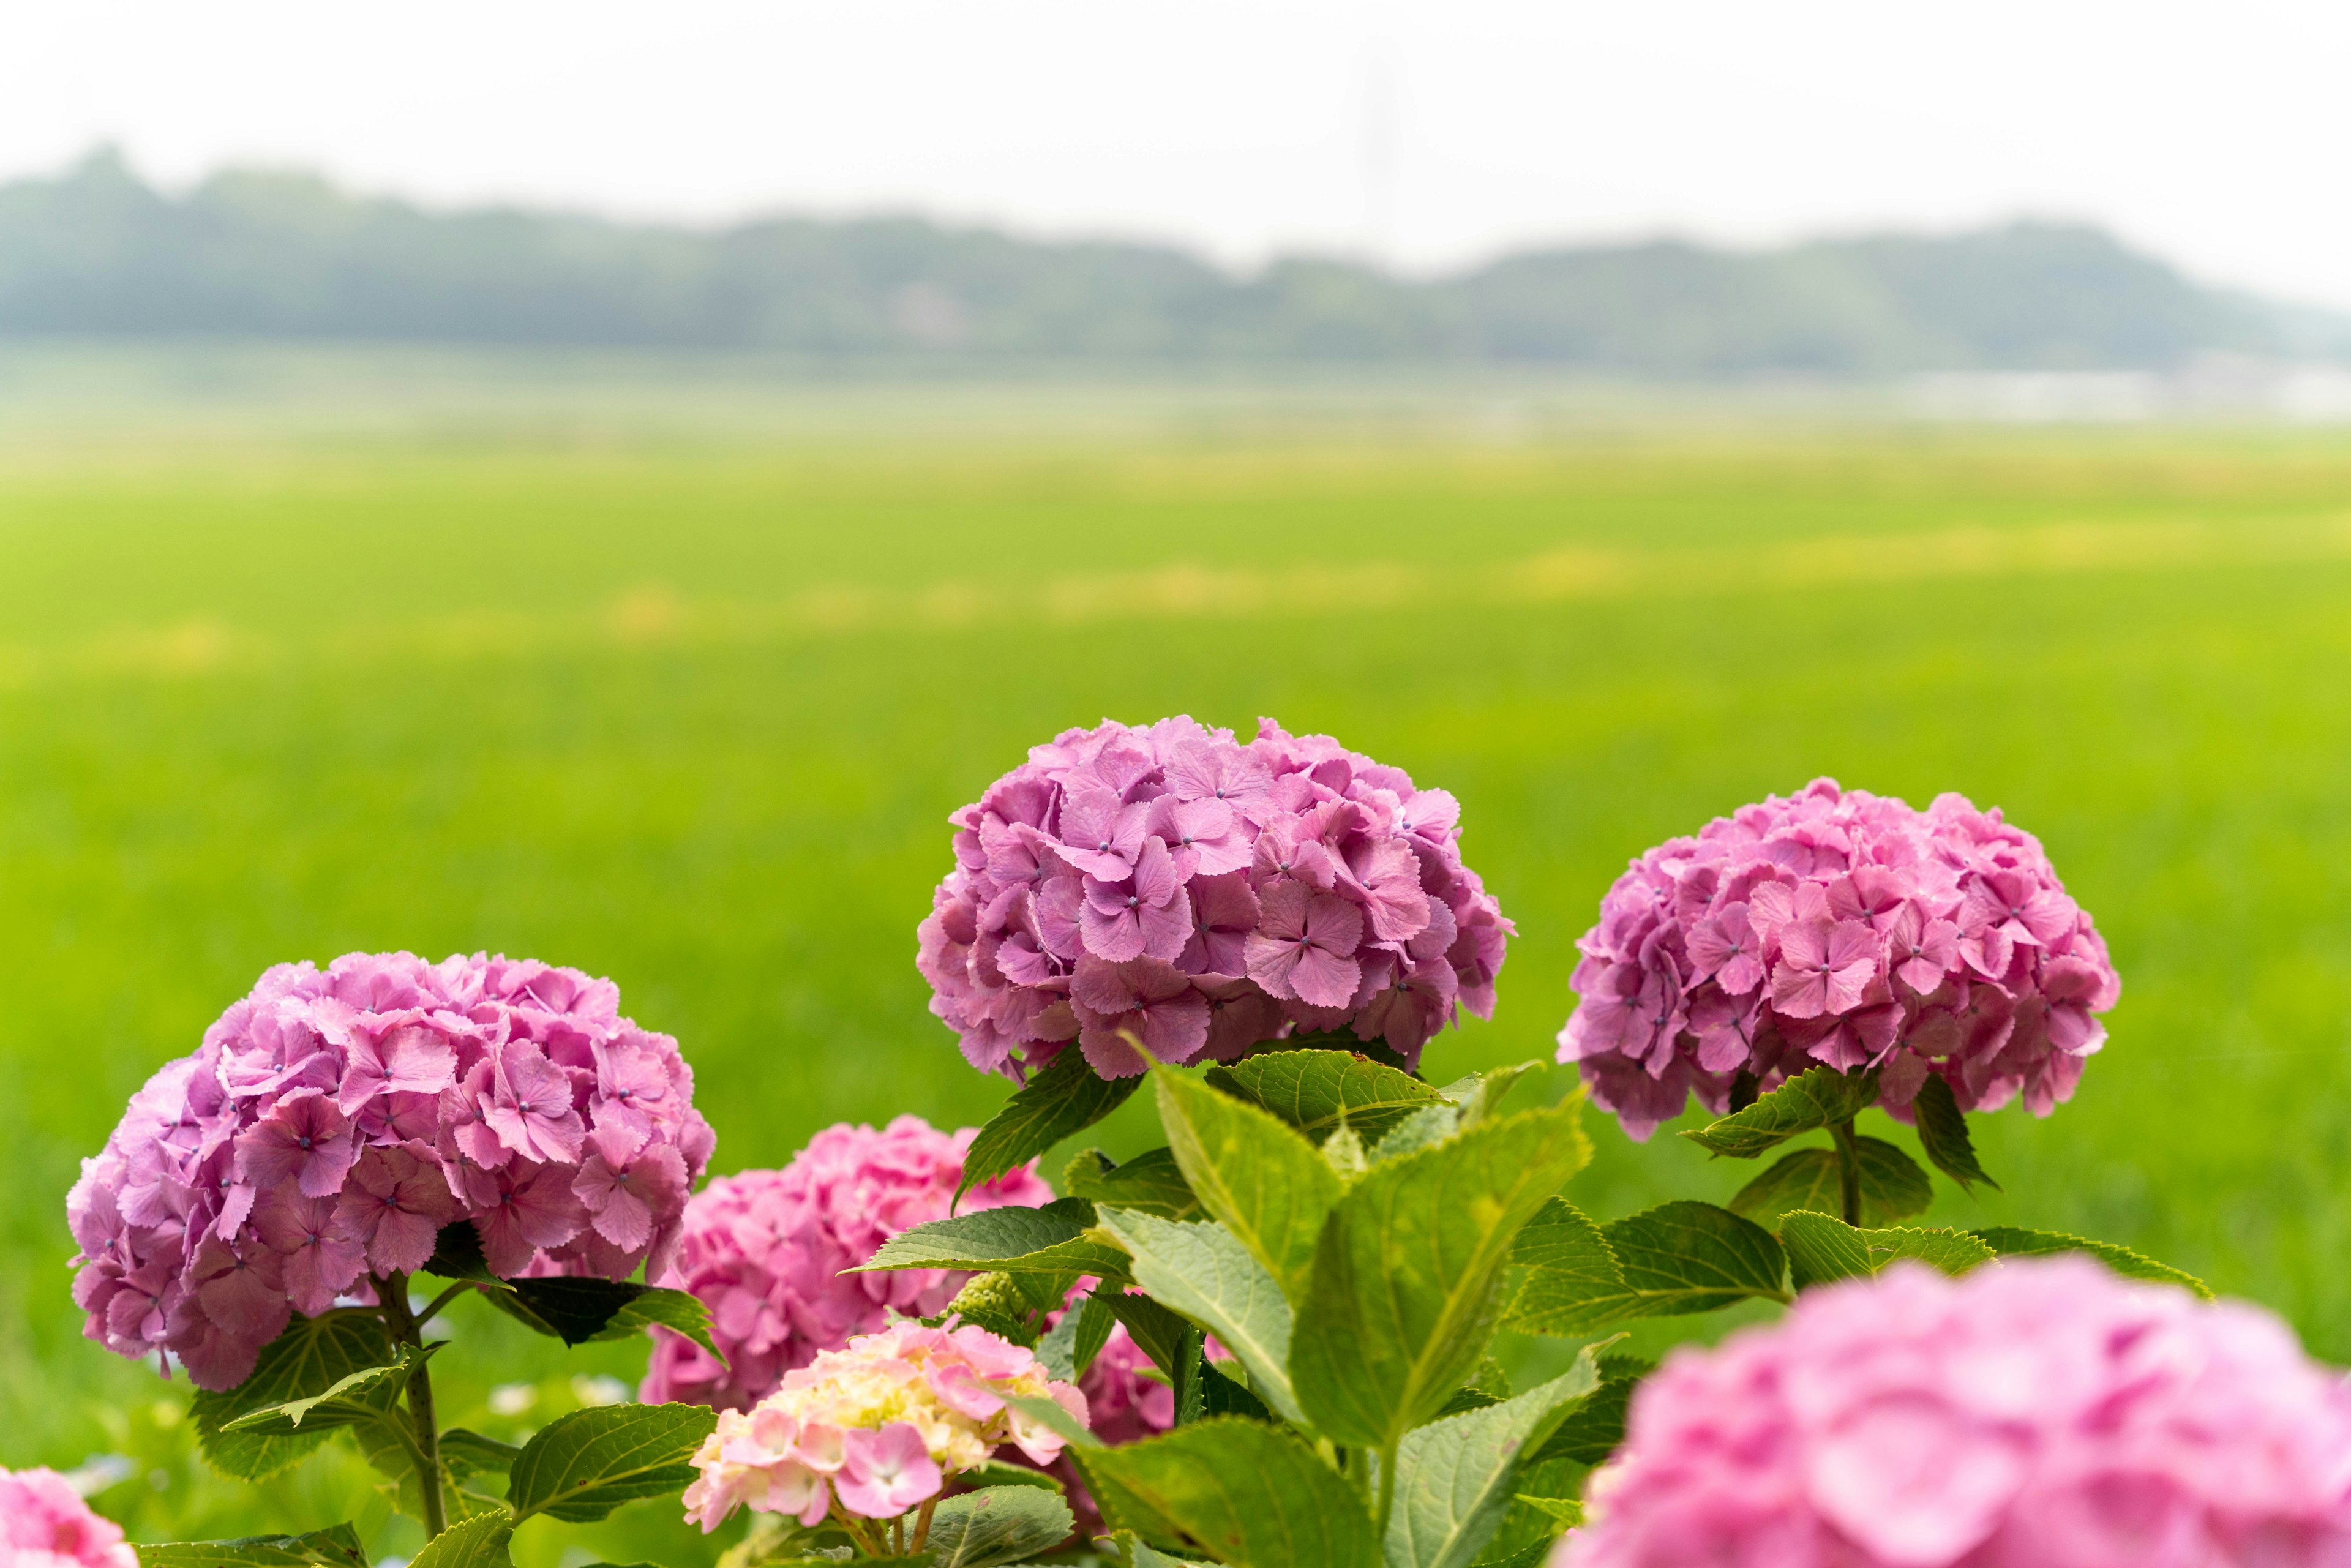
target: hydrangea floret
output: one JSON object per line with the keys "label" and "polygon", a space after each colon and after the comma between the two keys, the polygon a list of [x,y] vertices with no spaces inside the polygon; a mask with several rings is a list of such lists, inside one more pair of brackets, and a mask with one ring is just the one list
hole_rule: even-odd
{"label": "hydrangea floret", "polygon": [[2003,1261],[1952,1281],[1919,1264],[1897,1264],[1882,1276],[1806,1292],[1777,1325],[1738,1331],[1714,1350],[1682,1349],[1634,1393],[1625,1445],[1586,1488],[1593,1522],[1565,1538],[1557,1568],[2201,1568],[2222,1563],[2309,1568],[2351,1562],[2351,1395],[2338,1375],[2310,1363],[2283,1322],[2247,1303],[2201,1303],[2177,1287],[2127,1283],[2076,1255]]}
{"label": "hydrangea floret", "polygon": [[11,1471],[0,1468],[0,1568],[138,1568],[138,1557],[119,1525],[93,1511],[66,1479],[47,1468]]}
{"label": "hydrangea floret", "polygon": [[1728,1109],[1741,1078],[1763,1092],[1813,1065],[1881,1069],[1881,1104],[1902,1116],[1929,1073],[1945,1079],[1962,1110],[1995,1109],[2020,1096],[2037,1116],[2068,1098],[2105,1034],[2097,1016],[2116,1005],[2120,981],[2088,914],[2070,898],[2036,839],[1956,794],[1942,794],[1925,810],[1820,779],[1790,799],[1770,797],[1635,859],[1604,898],[1598,923],[1579,940],[1578,1005],[1559,1038],[1558,1061],[1577,1062],[1594,1097],[1638,1140],[1683,1110],[1691,1092],[1717,1114]]}
{"label": "hydrangea floret", "polygon": [[1281,1036],[1347,1031],[1416,1062],[1422,1046],[1462,1009],[1489,1018],[1511,925],[1460,856],[1458,802],[1322,736],[1294,737],[1267,719],[1249,741],[1181,716],[1139,728],[1113,722],[1061,734],[954,815],[956,862],[919,930],[918,966],[934,988],[932,1010],[956,1030],[971,1064],[1020,1080],[1074,1045],[1102,1078],[1134,1077],[1151,1064],[1229,1060]]}
{"label": "hydrangea floret", "polygon": [[949,1478],[983,1464],[998,1447],[1010,1444],[1038,1465],[1052,1463],[1065,1446],[1061,1436],[1006,1403],[1008,1398],[1050,1397],[1082,1425],[1087,1404],[1077,1387],[1050,1379],[1032,1352],[974,1324],[930,1328],[909,1319],[818,1355],[807,1366],[786,1373],[780,1388],[747,1411],[726,1410],[691,1461],[699,1475],[684,1494],[687,1517],[711,1531],[739,1507],[793,1517],[805,1526],[841,1514],[862,1520],[893,1520],[937,1498]]}
{"label": "hydrangea floret", "polygon": [[311,1317],[428,1261],[440,1227],[470,1220],[493,1273],[623,1276],[664,1269],[692,1184],[702,1175],[716,1140],[692,1102],[693,1078],[674,1040],[621,1017],[617,987],[571,969],[478,954],[434,964],[399,952],[274,967],[208,1030],[197,1052],[167,1064],[137,1093],[101,1153],[87,1161],[67,1205],[78,1251],[74,1289],[89,1336],[129,1357],[168,1352],[204,1388],[235,1386],[295,1312]]}
{"label": "hydrangea floret", "polygon": [[[662,1328],[639,1396],[647,1403],[682,1401],[745,1409],[778,1388],[785,1374],[860,1335],[884,1329],[893,1314],[914,1318],[937,1316],[971,1274],[942,1270],[852,1274],[886,1240],[912,1227],[948,1217],[975,1128],[945,1133],[909,1113],[880,1129],[843,1123],[821,1130],[782,1170],[750,1170],[714,1180],[686,1204],[677,1247],[662,1284],[693,1292],[708,1306],[721,1362],[683,1336]],[[1029,1163],[970,1190],[958,1207],[965,1212],[1007,1206],[1037,1207],[1055,1196]]]}

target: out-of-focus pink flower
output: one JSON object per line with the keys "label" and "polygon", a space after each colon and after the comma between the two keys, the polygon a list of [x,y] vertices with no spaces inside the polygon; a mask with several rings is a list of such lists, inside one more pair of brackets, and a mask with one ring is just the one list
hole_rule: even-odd
{"label": "out-of-focus pink flower", "polygon": [[1248,742],[1181,716],[1139,729],[1114,723],[1062,733],[954,816],[956,862],[918,932],[917,967],[933,986],[932,1010],[956,1030],[972,1064],[1020,1080],[1076,1042],[1098,1075],[1134,1076],[1153,1061],[1229,1060],[1293,1031],[1351,1029],[1359,1040],[1382,1040],[1409,1061],[1463,1008],[1488,1018],[1511,926],[1458,854],[1458,803],[1322,737],[1292,737],[1267,719]]}
{"label": "out-of-focus pink flower", "polygon": [[2339,1376],[2308,1362],[2284,1324],[2250,1304],[2202,1304],[2177,1288],[2126,1283],[2080,1256],[2001,1261],[1955,1281],[1918,1264],[1897,1264],[1882,1276],[1806,1293],[1779,1324],[1737,1332],[1713,1351],[1680,1350],[1634,1394],[1625,1445],[1586,1488],[1592,1522],[1568,1535],[1552,1562],[1564,1568],[2335,1568],[2351,1560],[2351,1396]]}
{"label": "out-of-focus pink flower", "polygon": [[475,954],[431,965],[408,954],[350,954],[322,971],[308,964],[275,967],[211,1028],[196,1054],[165,1065],[132,1100],[103,1152],[85,1163],[67,1210],[80,1251],[75,1291],[89,1336],[129,1356],[168,1351],[205,1387],[236,1384],[292,1312],[317,1314],[373,1274],[412,1271],[429,1260],[440,1227],[471,1219],[498,1272],[658,1273],[715,1139],[692,1103],[692,1077],[674,1042],[619,1016],[617,988],[575,971]]}
{"label": "out-of-focus pink flower", "polygon": [[138,1568],[138,1556],[119,1526],[92,1511],[66,1479],[47,1468],[13,1471],[0,1469],[0,1568]]}
{"label": "out-of-focus pink flower", "polygon": [[1994,1109],[2018,1097],[2041,1116],[2067,1097],[2105,1034],[2095,1017],[2116,1004],[2120,983],[2090,917],[2066,895],[2037,840],[1953,794],[1941,795],[1926,811],[1820,779],[1792,799],[1769,798],[1638,858],[1604,897],[1597,924],[1579,941],[1578,1006],[1560,1036],[1559,1061],[1578,1062],[1597,1100],[1637,1139],[1685,1108],[1691,1092],[1720,1114],[1742,1073],[1764,1092],[1813,1065],[1883,1068],[1880,1104],[1902,1116],[1928,1073],[1943,1077],[1964,1109]]}
{"label": "out-of-focus pink flower", "polygon": [[[969,1275],[936,1270],[845,1274],[869,1260],[883,1242],[914,1226],[946,1217],[975,1128],[944,1134],[914,1115],[902,1115],[882,1130],[842,1123],[823,1130],[782,1171],[751,1170],[715,1180],[688,1202],[674,1260],[661,1283],[693,1292],[709,1307],[724,1365],[682,1337],[660,1329],[640,1396],[649,1403],[690,1402],[737,1409],[748,1408],[780,1385],[785,1374],[855,1337],[885,1327],[893,1312],[915,1318],[941,1312]],[[1030,1163],[967,1193],[961,1209],[1041,1206],[1054,1196]]]}

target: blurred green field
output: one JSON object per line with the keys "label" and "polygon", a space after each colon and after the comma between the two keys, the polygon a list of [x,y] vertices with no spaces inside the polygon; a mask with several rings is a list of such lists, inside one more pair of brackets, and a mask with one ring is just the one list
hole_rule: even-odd
{"label": "blurred green field", "polygon": [[[1793,428],[1499,445],[1441,438],[791,444],[530,440],[505,435],[22,443],[0,449],[0,1464],[131,1453],[139,1468],[100,1500],[141,1534],[318,1526],[366,1502],[355,1466],[311,1462],[254,1504],[191,1465],[172,1386],[82,1341],[68,1296],[62,1194],[132,1089],[276,961],[371,947],[525,953],[613,975],[633,1016],[682,1039],[727,1169],[781,1162],[820,1124],[914,1111],[946,1124],[982,1119],[1001,1098],[925,1012],[912,931],[948,857],[945,815],[1059,727],[1169,714],[1327,731],[1463,799],[1468,853],[1519,925],[1497,1015],[1429,1048],[1432,1076],[1542,1054],[1569,1008],[1573,942],[1628,855],[1746,800],[1822,775],[1918,800],[1958,789],[2036,831],[2110,939],[2126,994],[2076,1100],[2045,1124],[2004,1112],[1978,1131],[2006,1196],[1941,1194],[1935,1218],[2075,1229],[2126,1240],[2287,1312],[2320,1354],[2351,1362],[2351,444],[2228,433],[1824,434]],[[633,1346],[563,1358],[465,1309],[443,1371],[444,1418],[505,1433],[565,1408],[574,1371],[636,1376]],[[1673,1195],[1728,1196],[1750,1172],[1664,1136],[1642,1148],[1595,1124],[1599,1158],[1573,1196],[1605,1217]],[[598,1528],[534,1525],[517,1545],[527,1568],[697,1551],[657,1507]],[[513,1416],[485,1410],[491,1384],[539,1381],[538,1405]],[[1101,1136],[1120,1154],[1155,1140],[1135,1105]]]}

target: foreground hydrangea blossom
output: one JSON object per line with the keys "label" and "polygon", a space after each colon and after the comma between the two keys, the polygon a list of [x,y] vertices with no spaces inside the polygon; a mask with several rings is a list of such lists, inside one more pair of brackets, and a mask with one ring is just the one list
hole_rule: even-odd
{"label": "foreground hydrangea blossom", "polygon": [[692,1461],[699,1475],[684,1492],[685,1515],[709,1532],[739,1507],[790,1516],[813,1525],[834,1507],[867,1519],[892,1519],[939,1494],[948,1477],[977,1466],[1008,1442],[1039,1465],[1050,1464],[1064,1448],[1061,1437],[1005,1404],[1008,1397],[1051,1397],[1081,1423],[1087,1419],[1086,1401],[1075,1386],[1050,1380],[1031,1352],[974,1325],[934,1329],[904,1320],[787,1374],[779,1389],[747,1412],[727,1410]]}
{"label": "foreground hydrangea blossom", "polygon": [[2002,1261],[1954,1281],[1918,1264],[1898,1264],[1881,1278],[1807,1292],[1779,1324],[1737,1332],[1714,1351],[1680,1350],[1635,1394],[1625,1444],[1587,1487],[1593,1522],[1566,1538],[1556,1568],[2337,1568],[2351,1561],[2351,1396],[2339,1377],[2310,1363],[2282,1322],[2250,1304],[2203,1304],[2179,1289],[2126,1283],[2085,1258]]}
{"label": "foreground hydrangea blossom", "polygon": [[1139,729],[1111,722],[1059,736],[953,817],[956,862],[919,930],[918,967],[934,987],[933,1010],[957,1032],[973,1065],[1019,1079],[1075,1043],[1095,1072],[1108,1079],[1138,1075],[1149,1063],[1230,1059],[1285,1032],[1351,1030],[1357,1040],[1380,1040],[1409,1060],[1462,1007],[1489,1018],[1510,925],[1459,856],[1458,802],[1323,737],[1292,737],[1267,719],[1248,743],[1181,716]]}
{"label": "foreground hydrangea blossom", "polygon": [[0,1469],[0,1568],[138,1568],[138,1556],[117,1524],[94,1512],[64,1478],[45,1468],[12,1472]]}
{"label": "foreground hydrangea blossom", "polygon": [[1593,1096],[1638,1140],[1685,1108],[1689,1093],[1720,1114],[1742,1073],[1766,1091],[1813,1064],[1882,1067],[1882,1104],[1902,1115],[1930,1071],[1947,1080],[1963,1109],[1994,1109],[2019,1096],[2040,1116],[2068,1097],[2105,1034],[2095,1015],[2115,1006],[2120,983],[2090,916],[2069,898],[2036,839],[1950,793],[1923,811],[1822,779],[1791,799],[1770,798],[1642,855],[1608,892],[1573,980],[1582,1000],[1561,1034],[1558,1061],[1578,1062]]}
{"label": "foreground hydrangea blossom", "polygon": [[[914,1115],[901,1115],[883,1130],[841,1123],[820,1132],[782,1170],[751,1170],[715,1180],[687,1203],[674,1258],[661,1283],[695,1293],[711,1309],[713,1337],[726,1358],[723,1364],[682,1336],[661,1329],[640,1396],[646,1403],[691,1402],[742,1410],[774,1391],[789,1371],[861,1334],[883,1330],[892,1316],[924,1317],[940,1313],[969,1274],[933,1270],[851,1275],[886,1240],[916,1225],[946,1218],[975,1128],[942,1133]],[[1036,1207],[1054,1197],[1031,1163],[973,1189],[959,1207],[965,1211],[1008,1206]]]}
{"label": "foreground hydrangea blossom", "polygon": [[693,1079],[674,1041],[619,1016],[617,987],[570,969],[476,954],[434,964],[403,954],[344,956],[322,971],[307,963],[273,967],[207,1031],[197,1053],[165,1065],[135,1097],[100,1155],[86,1161],[67,1207],[79,1252],[74,1289],[90,1337],[128,1356],[169,1351],[207,1388],[235,1386],[294,1312],[315,1316],[371,1278],[414,1270],[431,1257],[438,1227],[470,1219],[496,1273],[659,1274],[715,1138],[692,1103]]}

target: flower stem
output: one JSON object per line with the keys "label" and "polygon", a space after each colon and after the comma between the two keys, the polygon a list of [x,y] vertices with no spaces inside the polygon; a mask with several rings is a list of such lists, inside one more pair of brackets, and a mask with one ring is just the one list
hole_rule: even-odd
{"label": "flower stem", "polygon": [[916,1525],[910,1550],[918,1553],[925,1548],[938,1499],[935,1495],[922,1503],[917,1518]]}
{"label": "flower stem", "polygon": [[1835,1143],[1839,1172],[1842,1217],[1846,1224],[1858,1228],[1861,1222],[1861,1206],[1859,1157],[1853,1120],[1849,1118],[1834,1124],[1831,1128]]}
{"label": "flower stem", "polygon": [[[414,1428],[418,1470],[417,1479],[427,1539],[436,1537],[447,1528],[445,1502],[442,1490],[434,1406],[427,1364],[420,1359],[410,1373],[405,1392]],[[402,1344],[422,1350],[422,1320],[410,1310],[404,1275],[395,1272],[374,1279],[375,1291],[395,1339]]]}

